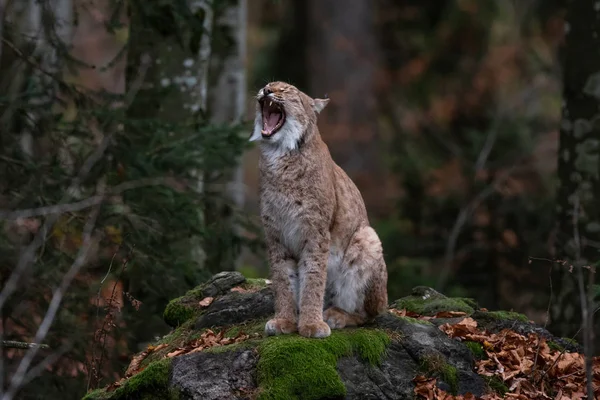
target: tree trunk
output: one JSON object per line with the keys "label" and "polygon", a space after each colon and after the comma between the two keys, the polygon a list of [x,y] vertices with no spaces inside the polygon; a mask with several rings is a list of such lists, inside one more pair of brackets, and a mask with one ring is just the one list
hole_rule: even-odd
{"label": "tree trunk", "polygon": [[[247,0],[230,0],[219,3],[214,9],[214,33],[210,66],[208,104],[210,122],[218,125],[230,125],[240,123],[244,117],[246,98],[246,76],[245,71]],[[206,249],[209,268],[216,272],[222,269],[237,269],[241,259],[239,255],[241,249],[239,241],[241,229],[235,222],[235,211],[243,209],[245,194],[243,183],[244,174],[242,162],[238,159],[238,164],[221,179],[205,175],[205,184],[227,183],[228,188],[221,199],[214,195],[207,199],[205,217],[207,225],[215,233],[211,236],[217,242],[208,244]],[[216,193],[220,191],[215,187],[207,188],[208,192]]]}
{"label": "tree trunk", "polygon": [[[580,328],[582,321],[581,285],[577,281],[580,267],[596,263],[600,259],[598,249],[600,242],[600,210],[597,203],[600,198],[600,126],[598,122],[600,103],[600,9],[593,0],[570,1],[565,25],[566,39],[564,51],[564,78],[562,118],[558,159],[558,174],[559,180],[556,216],[557,230],[555,250],[556,259],[561,260],[555,267],[553,281],[554,300],[551,310],[552,330],[564,336],[573,336]],[[583,268],[583,273],[587,278],[589,269]]]}
{"label": "tree trunk", "polygon": [[308,94],[313,97],[329,96],[332,100],[319,118],[319,129],[330,150],[334,159],[349,175],[355,181],[365,200],[370,214],[381,214],[386,202],[381,190],[383,182],[382,169],[377,128],[377,93],[376,68],[380,54],[374,28],[375,4],[367,0],[360,0],[349,2],[341,0],[311,0],[307,2],[308,10],[308,31],[307,35],[308,53],[307,73],[308,77]]}

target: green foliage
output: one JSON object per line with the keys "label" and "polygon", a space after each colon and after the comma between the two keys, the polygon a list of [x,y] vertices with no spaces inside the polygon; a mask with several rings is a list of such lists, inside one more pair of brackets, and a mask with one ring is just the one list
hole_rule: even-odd
{"label": "green foliage", "polygon": [[[11,199],[2,205],[2,211],[34,208],[85,200],[104,191],[105,196],[93,231],[94,240],[84,274],[79,275],[64,298],[46,343],[59,349],[67,338],[74,349],[68,355],[73,362],[84,362],[94,346],[105,362],[97,369],[108,376],[123,369],[123,358],[141,343],[169,331],[161,316],[167,302],[222,268],[229,268],[244,244],[257,246],[241,237],[233,227],[236,223],[251,231],[256,227],[235,207],[223,184],[247,147],[246,122],[213,124],[210,109],[183,108],[180,87],[160,85],[162,74],[176,74],[158,61],[170,59],[160,52],[170,45],[180,52],[170,58],[179,67],[187,57],[196,60],[206,17],[203,11],[194,11],[186,0],[144,2],[135,0],[128,3],[129,18],[123,18],[124,1],[115,1],[104,26],[121,47],[117,55],[103,65],[92,66],[74,58],[54,36],[48,38],[48,52],[56,51],[58,63],[51,79],[32,65],[54,57],[39,51],[40,60],[24,62],[11,51],[2,53],[0,87],[3,93],[0,108],[2,114],[0,146],[0,199]],[[25,276],[36,277],[10,298],[2,311],[10,325],[18,304],[27,304],[33,318],[16,320],[23,332],[36,332],[38,317],[47,310],[52,291],[72,264],[82,243],[82,233],[92,206],[73,212],[62,213],[48,234],[48,240],[35,255],[35,263]],[[4,261],[0,275],[9,277],[25,244],[31,240],[47,217],[26,218],[30,230],[25,232],[12,221],[0,220],[0,250]],[[83,372],[75,379],[52,372],[28,385],[23,396],[42,391],[49,398],[79,395],[86,389]],[[108,340],[117,344],[105,349],[92,337],[109,309],[94,307],[97,292],[112,293],[114,281],[120,281],[114,292],[125,302],[119,305],[119,323],[111,326]],[[126,93],[109,93],[86,89],[94,69],[126,82]],[[216,23],[212,38],[213,61],[230,50],[232,32],[225,32]],[[194,312],[183,304],[170,303],[164,319],[175,326],[191,318]],[[106,136],[108,144],[75,190],[66,190]],[[3,33],[26,54],[31,54],[18,25],[8,25]],[[214,2],[214,17],[216,21],[232,2]],[[22,140],[30,136],[32,155],[24,151]],[[44,15],[42,20],[53,26],[53,15]],[[150,65],[141,64],[142,54],[149,57]],[[215,79],[219,76],[213,71],[208,78]],[[104,48],[93,50],[103,56]],[[108,84],[118,90],[118,82]],[[59,371],[69,368],[56,364]],[[5,339],[24,339],[9,335]]]}
{"label": "green foliage", "polygon": [[341,397],[346,394],[346,390],[336,370],[337,360],[341,357],[355,354],[370,365],[378,365],[390,340],[384,332],[357,329],[355,330],[334,331],[330,337],[323,339],[309,339],[294,335],[290,335],[268,338],[259,347],[260,358],[257,367],[257,377],[260,389],[259,399],[263,400],[270,399],[316,399]]}

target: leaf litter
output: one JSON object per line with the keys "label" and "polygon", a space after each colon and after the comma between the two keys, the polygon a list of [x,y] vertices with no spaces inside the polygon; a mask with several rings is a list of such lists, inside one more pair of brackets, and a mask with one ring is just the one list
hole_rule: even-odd
{"label": "leaf litter", "polygon": [[[502,381],[509,391],[503,397],[495,392],[487,393],[479,398],[470,393],[463,395],[452,395],[438,388],[436,384],[436,379],[420,375],[414,378],[415,387],[414,392],[417,399],[462,400],[496,400],[503,399],[526,400],[586,400],[586,386],[585,359],[583,355],[550,348],[545,338],[531,333],[523,335],[505,328],[496,334],[480,329],[476,320],[466,316],[460,322],[443,324],[439,328],[450,337],[462,341],[471,341],[480,343],[488,358],[476,360],[475,370],[478,374]],[[593,376],[594,398],[600,400],[600,357],[594,357],[593,362]]]}

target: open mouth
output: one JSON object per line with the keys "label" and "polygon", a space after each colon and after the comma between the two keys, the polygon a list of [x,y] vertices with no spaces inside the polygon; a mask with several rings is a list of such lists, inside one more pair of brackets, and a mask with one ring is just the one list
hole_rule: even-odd
{"label": "open mouth", "polygon": [[261,106],[262,110],[263,126],[261,133],[263,137],[269,137],[276,133],[283,125],[285,121],[285,112],[282,106],[268,97],[264,97],[260,101]]}

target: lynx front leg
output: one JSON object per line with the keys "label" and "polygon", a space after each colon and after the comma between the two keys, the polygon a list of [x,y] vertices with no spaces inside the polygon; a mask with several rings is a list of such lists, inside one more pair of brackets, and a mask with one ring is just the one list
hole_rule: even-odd
{"label": "lynx front leg", "polygon": [[327,275],[327,269],[326,269],[329,246],[329,238],[317,238],[314,243],[309,243],[305,248],[298,267],[299,277],[299,319],[298,330],[301,335],[307,337],[324,338],[330,336],[331,332],[330,328],[323,320],[323,305]]}
{"label": "lynx front leg", "polygon": [[272,277],[275,299],[275,314],[274,318],[268,321],[265,326],[265,333],[268,335],[275,335],[292,333],[297,331],[297,305],[296,307],[297,280],[296,263],[290,259],[286,259],[275,263],[271,266],[272,270]]}
{"label": "lynx front leg", "polygon": [[268,321],[265,326],[265,333],[268,335],[275,335],[292,333],[297,331],[297,308],[296,301],[298,289],[297,288],[298,282],[296,261],[288,258],[272,258],[271,275],[275,298],[275,314],[274,318]]}

